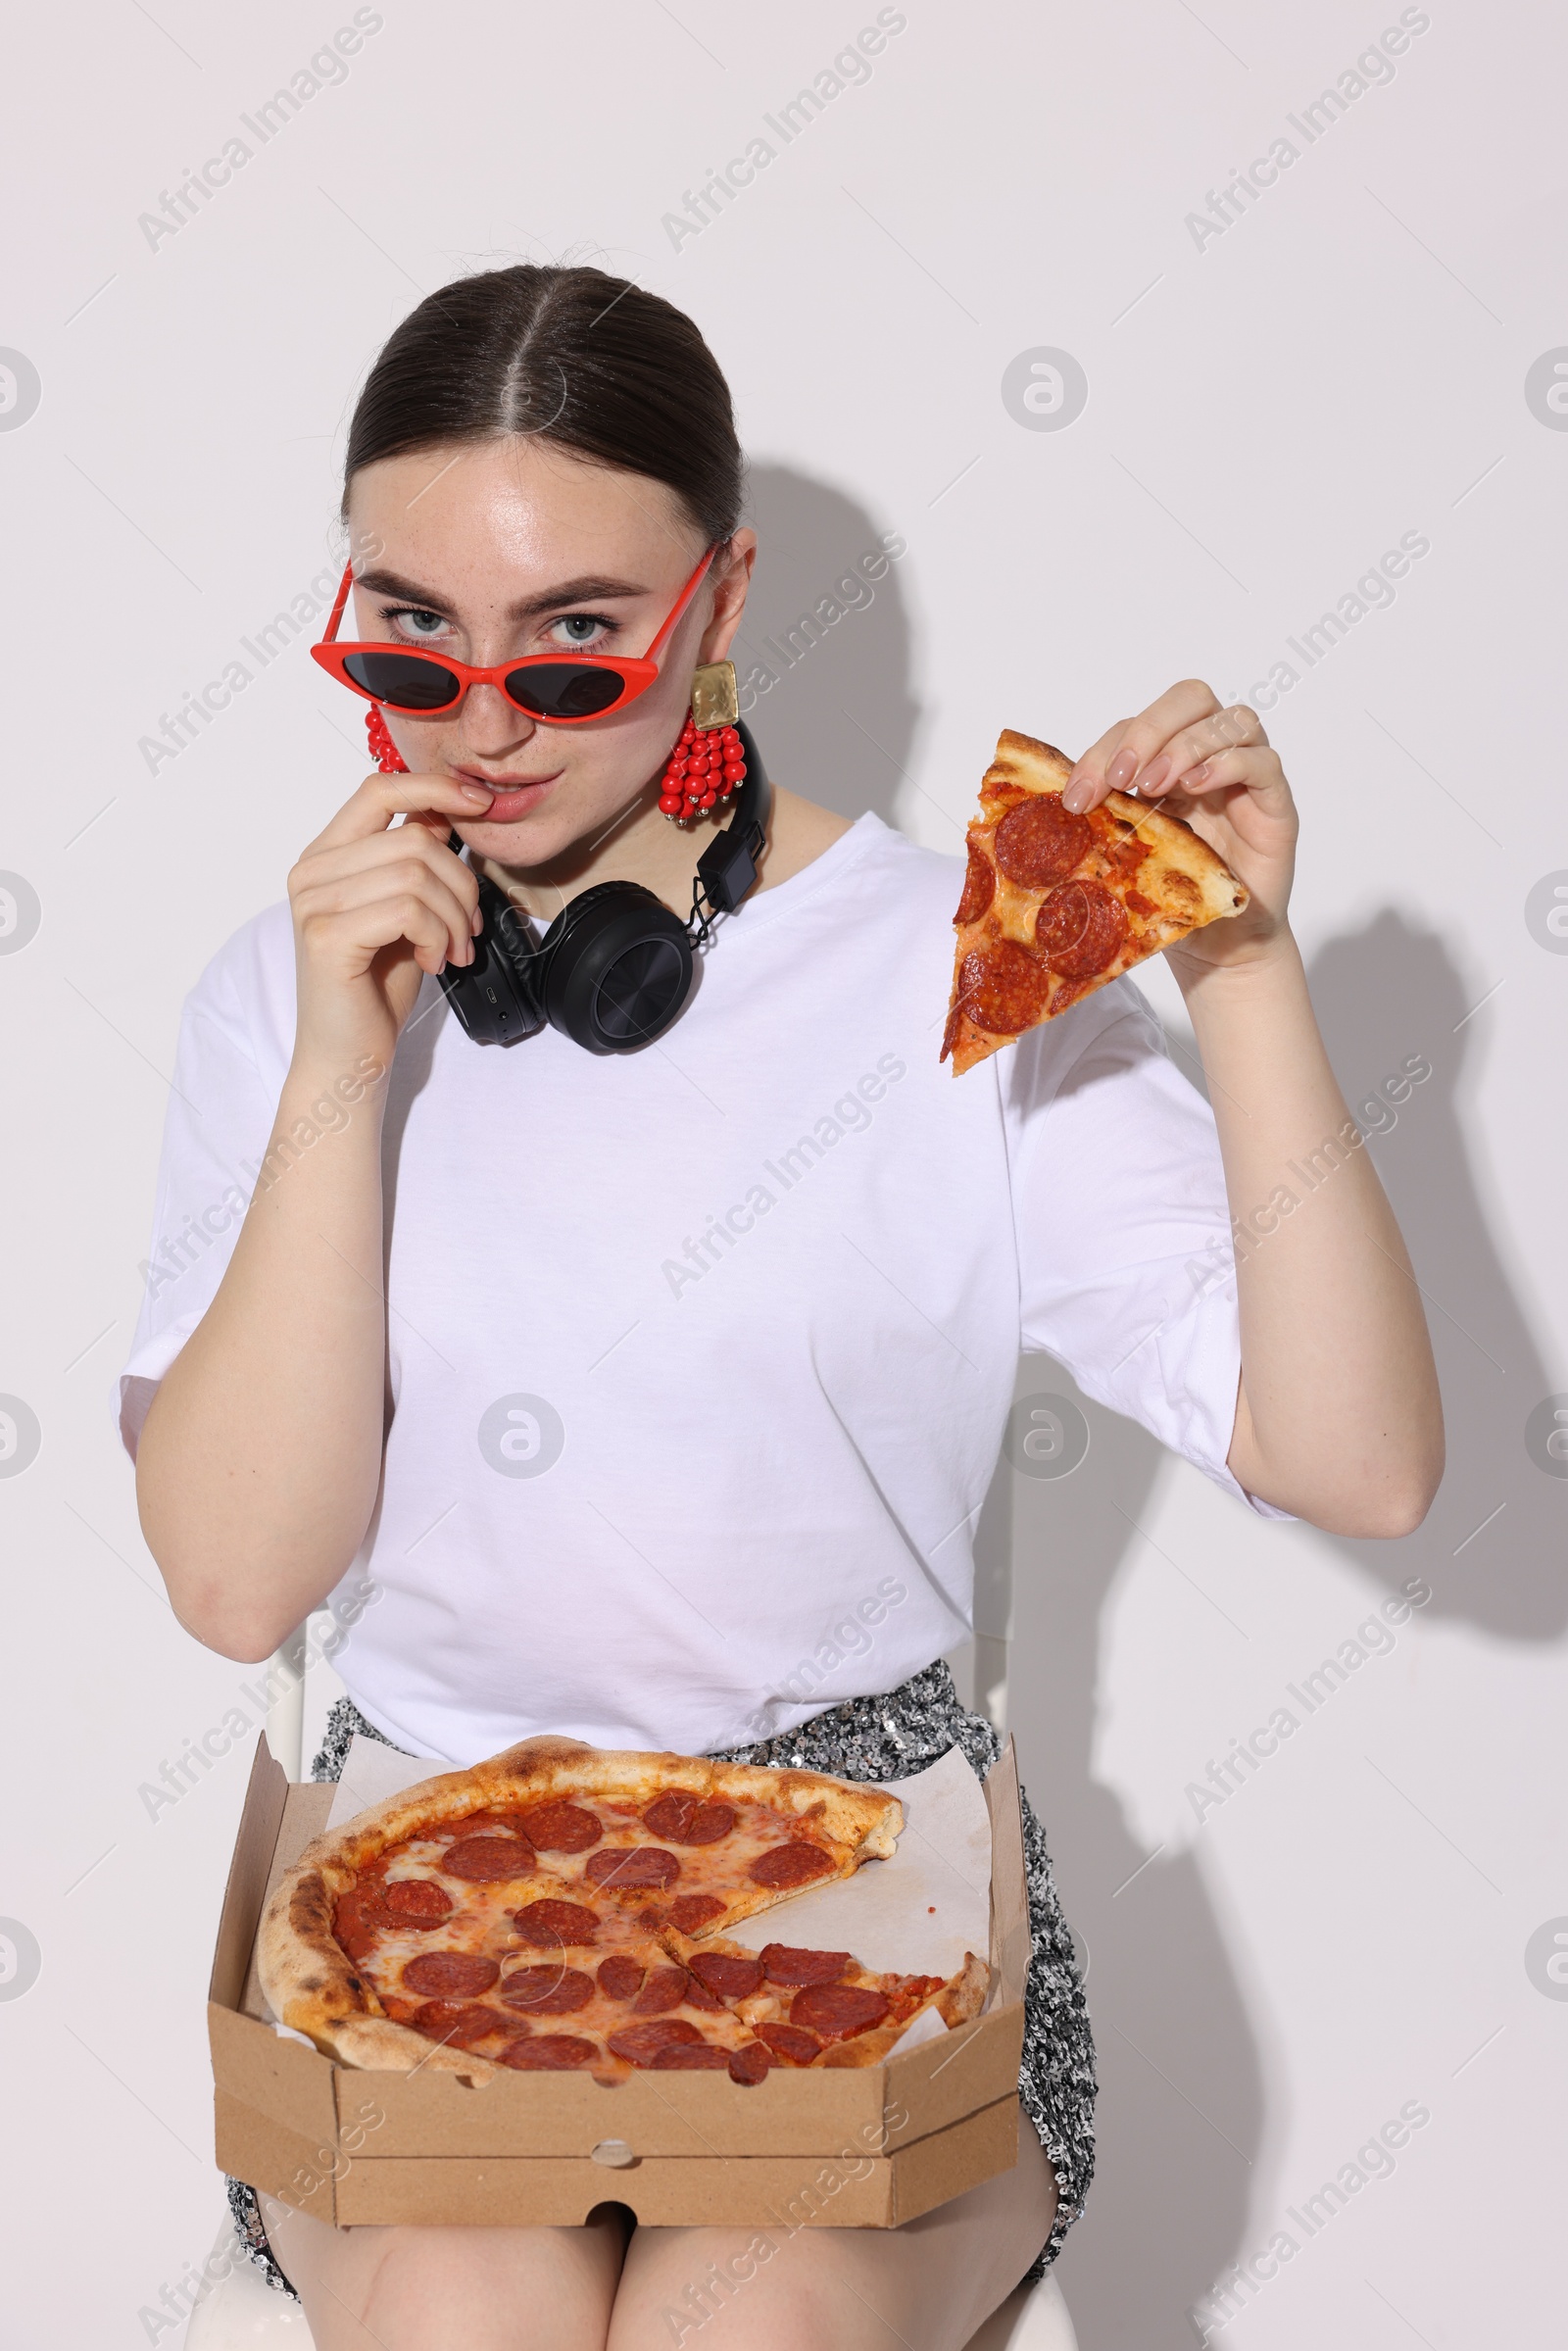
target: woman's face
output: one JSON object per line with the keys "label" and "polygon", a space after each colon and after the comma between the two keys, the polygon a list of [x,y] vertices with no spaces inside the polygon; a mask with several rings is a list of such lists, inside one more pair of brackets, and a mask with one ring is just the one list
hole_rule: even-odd
{"label": "woman's face", "polygon": [[[352,483],[349,517],[354,546],[372,550],[358,570],[349,639],[415,644],[479,667],[561,651],[646,652],[703,554],[704,542],[671,490],[644,476],[598,466],[530,437],[428,449],[363,467]],[[578,726],[535,721],[493,686],[473,685],[454,712],[425,719],[386,710],[388,729],[410,770],[477,778],[498,793],[490,812],[457,829],[476,855],[515,868],[543,867],[602,834],[658,779],[684,721],[695,664],[726,657],[745,600],[756,536],[743,529],[720,552],[662,653],[660,678],[625,710]]]}

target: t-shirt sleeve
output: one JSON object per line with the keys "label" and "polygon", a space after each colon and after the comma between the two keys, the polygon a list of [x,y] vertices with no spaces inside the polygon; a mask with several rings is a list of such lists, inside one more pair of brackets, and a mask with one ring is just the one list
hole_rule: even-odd
{"label": "t-shirt sleeve", "polygon": [[1004,1093],[1019,1264],[1022,1346],[1052,1353],[1070,1370],[1085,1394],[1130,1417],[1265,1518],[1290,1515],[1246,1494],[1228,1467],[1240,1380],[1239,1322],[1230,1216],[1216,1133],[1209,1105],[1167,1057],[1159,1022],[1139,991],[1125,978],[1097,993],[1062,1024],[1047,1024],[1021,1040]]}
{"label": "t-shirt sleeve", "polygon": [[286,908],[274,908],[242,931],[216,956],[184,1004],[164,1130],[150,1250],[142,1265],[143,1298],[130,1355],[120,1375],[116,1402],[122,1441],[134,1460],[140,1433],[158,1384],[211,1304],[230,1260],[269,1141],[292,1044],[293,999]]}

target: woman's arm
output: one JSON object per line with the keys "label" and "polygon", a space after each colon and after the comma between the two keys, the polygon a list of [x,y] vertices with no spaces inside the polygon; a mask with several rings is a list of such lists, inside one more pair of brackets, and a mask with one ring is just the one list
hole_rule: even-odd
{"label": "woman's arm", "polygon": [[[137,1449],[137,1494],[143,1529],[180,1621],[209,1647],[246,1661],[266,1657],[341,1578],[359,1549],[378,1494],[384,1427],[386,1337],[382,1272],[381,1123],[388,1069],[424,973],[470,959],[477,886],[471,871],[443,845],[451,816],[471,815],[490,797],[442,776],[370,776],[290,874],[300,990],[296,1041],[262,1176],[217,1298],[157,1390]],[[290,1129],[327,1096],[337,1102],[370,1071],[378,1072],[347,1117],[305,1152],[289,1143]],[[436,820],[388,830],[396,813],[433,810]]]}
{"label": "woman's arm", "polygon": [[1410,1533],[1425,1516],[1443,1472],[1443,1423],[1436,1372],[1420,1298],[1399,1230],[1326,1056],[1287,911],[1298,821],[1287,781],[1254,712],[1222,709],[1206,685],[1185,680],[1137,718],[1113,728],[1079,761],[1064,797],[1070,807],[1093,807],[1111,789],[1130,790],[1187,819],[1250,888],[1251,903],[1243,914],[1205,927],[1167,953],[1191,1016],[1210,1087],[1237,1244],[1242,1375],[1229,1466],[1248,1493],[1341,1536],[1394,1537]]}

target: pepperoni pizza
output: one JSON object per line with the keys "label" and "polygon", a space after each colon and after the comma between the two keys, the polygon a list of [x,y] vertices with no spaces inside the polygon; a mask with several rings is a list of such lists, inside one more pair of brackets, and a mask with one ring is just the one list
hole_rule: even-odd
{"label": "pepperoni pizza", "polygon": [[1199,927],[1245,908],[1249,893],[1212,850],[1183,821],[1116,791],[1090,812],[1068,811],[1061,796],[1072,766],[1058,750],[1006,729],[981,787],[979,814],[967,829],[968,866],[955,924],[957,934],[954,981],[941,1059],[952,1058],[956,1075]]}
{"label": "pepperoni pizza", "polygon": [[315,1840],[280,1881],[263,1918],[257,1956],[262,1986],[279,2020],[354,2066],[410,2071],[426,2064],[489,2080],[492,2070],[585,2070],[607,2080],[645,2070],[722,2070],[742,2085],[760,2082],[771,2067],[872,2065],[926,2008],[952,2026],[979,2013],[990,1972],[972,1953],[953,1978],[872,1974],[850,1953],[769,1943],[758,1954],[714,1932],[893,1852],[904,1819],[896,1798],[809,1771],[735,1766],[666,1754],[602,1751],[563,1739],[536,1739],[470,1770],[427,1781]]}

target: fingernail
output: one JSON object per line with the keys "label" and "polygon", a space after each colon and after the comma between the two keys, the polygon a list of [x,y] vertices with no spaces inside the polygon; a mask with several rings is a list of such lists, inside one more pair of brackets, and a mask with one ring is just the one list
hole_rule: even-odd
{"label": "fingernail", "polygon": [[470,929],[472,937],[477,937],[481,932],[483,925],[483,918],[481,910],[476,906],[471,916],[470,923]]}
{"label": "fingernail", "polygon": [[1062,805],[1070,812],[1082,812],[1089,805],[1093,795],[1093,782],[1086,776],[1075,776],[1070,779],[1062,794]]}
{"label": "fingernail", "polygon": [[1207,779],[1209,772],[1209,762],[1204,760],[1187,772],[1182,780],[1185,788],[1190,789],[1200,786]]}
{"label": "fingernail", "polygon": [[1171,761],[1168,754],[1159,754],[1137,778],[1141,794],[1156,790],[1164,784],[1170,771]]}
{"label": "fingernail", "polygon": [[464,797],[470,800],[487,805],[493,800],[494,794],[489,788],[465,779],[461,787]]}
{"label": "fingernail", "polygon": [[1117,753],[1110,763],[1107,772],[1107,782],[1111,789],[1125,790],[1137,772],[1139,763],[1137,754],[1128,748]]}

